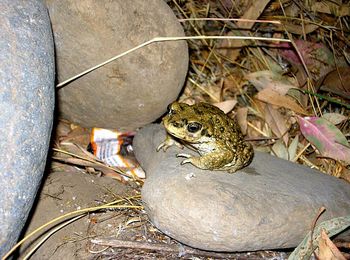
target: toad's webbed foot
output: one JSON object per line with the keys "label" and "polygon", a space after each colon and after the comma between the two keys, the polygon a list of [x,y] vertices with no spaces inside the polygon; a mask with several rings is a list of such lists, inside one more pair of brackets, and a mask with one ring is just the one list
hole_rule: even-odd
{"label": "toad's webbed foot", "polygon": [[157,152],[158,152],[162,149],[164,152],[170,147],[174,145],[175,145],[181,149],[183,149],[183,145],[182,144],[178,142],[169,135],[167,135],[166,139],[161,143],[160,144],[157,148]]}

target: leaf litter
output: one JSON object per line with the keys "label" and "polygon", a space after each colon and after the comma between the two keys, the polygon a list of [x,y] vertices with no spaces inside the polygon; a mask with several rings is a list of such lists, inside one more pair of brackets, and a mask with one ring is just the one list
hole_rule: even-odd
{"label": "leaf litter", "polygon": [[[350,135],[349,83],[348,85],[350,53],[349,29],[349,1],[263,1],[168,0],[167,2],[181,22],[187,36],[199,36],[203,35],[272,37],[291,39],[295,44],[277,43],[255,40],[216,40],[212,39],[188,40],[190,52],[190,65],[187,80],[179,101],[189,103],[202,102],[215,103],[231,116],[236,118],[243,131],[257,150],[261,150],[282,158],[316,168],[325,173],[350,181],[350,157],[348,140]],[[114,250],[112,245],[107,251],[94,250],[94,256],[125,257],[140,256],[145,258],[164,257],[179,257],[187,260],[196,255],[196,259],[220,258],[235,259],[259,259],[263,257],[270,259],[277,257],[278,253],[267,251],[252,254],[219,254],[207,255],[199,250],[195,252],[187,250],[188,254],[179,254],[178,244],[155,229],[140,212],[130,209],[131,217],[124,220],[125,228],[121,228],[119,232],[125,234],[132,229],[132,225],[141,223],[131,237],[125,235],[126,239],[142,242],[142,246],[134,243],[125,244],[114,241],[118,246]],[[77,167],[89,174],[111,177],[139,191],[143,181],[134,178],[124,179],[123,170],[111,167],[82,151],[88,146],[91,131],[62,120],[58,125],[54,143],[52,171],[73,167]],[[320,255],[338,254],[323,234],[319,244]],[[234,21],[229,18],[245,18],[248,20]],[[258,19],[271,21],[270,23],[254,21]],[[201,22],[198,18],[210,19]],[[170,246],[165,248],[156,243]],[[103,244],[111,241],[98,241]],[[272,21],[281,21],[280,25]],[[122,252],[118,248],[127,248]],[[136,204],[141,205],[140,199]]]}

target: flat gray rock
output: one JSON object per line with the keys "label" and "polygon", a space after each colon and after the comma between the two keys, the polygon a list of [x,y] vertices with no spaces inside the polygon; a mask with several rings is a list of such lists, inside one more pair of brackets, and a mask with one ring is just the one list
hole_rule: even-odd
{"label": "flat gray rock", "polygon": [[185,244],[201,249],[217,251],[247,251],[267,249],[288,248],[297,246],[310,229],[311,224],[321,206],[326,207],[326,211],[320,218],[320,222],[325,220],[350,214],[350,185],[346,182],[324,174],[310,168],[271,156],[267,154],[256,152],[255,158],[250,166],[233,174],[229,174],[225,172],[200,170],[189,164],[180,165],[182,158],[175,158],[180,149],[172,147],[165,151],[156,152],[156,148],[165,137],[165,131],[160,125],[148,125],[139,131],[134,140],[134,149],[137,158],[148,175],[142,190],[142,197],[146,210],[155,226],[171,237]]}

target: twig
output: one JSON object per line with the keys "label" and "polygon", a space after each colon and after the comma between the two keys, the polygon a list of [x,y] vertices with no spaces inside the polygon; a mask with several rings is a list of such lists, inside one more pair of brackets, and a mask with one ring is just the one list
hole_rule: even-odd
{"label": "twig", "polygon": [[296,162],[299,158],[304,152],[311,144],[309,143],[294,157],[296,158],[293,158],[292,162]]}
{"label": "twig", "polygon": [[142,242],[134,241],[127,241],[110,238],[105,238],[103,239],[91,239],[91,243],[103,246],[109,246],[115,248],[127,248],[145,250],[163,251],[164,252],[177,253],[180,255],[187,255],[185,254],[193,255],[209,257],[221,258],[225,258],[237,256],[237,254],[223,253],[212,252],[208,251],[204,251],[192,248],[186,247],[180,244],[174,245],[155,243]]}

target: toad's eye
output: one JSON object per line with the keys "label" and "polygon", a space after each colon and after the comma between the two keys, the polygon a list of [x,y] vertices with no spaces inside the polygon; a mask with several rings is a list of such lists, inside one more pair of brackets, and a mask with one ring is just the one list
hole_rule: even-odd
{"label": "toad's eye", "polygon": [[200,123],[194,122],[192,122],[187,125],[187,130],[192,133],[194,133],[198,131],[202,128],[202,125]]}

